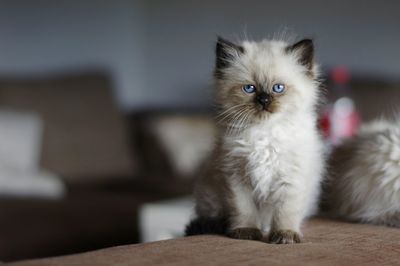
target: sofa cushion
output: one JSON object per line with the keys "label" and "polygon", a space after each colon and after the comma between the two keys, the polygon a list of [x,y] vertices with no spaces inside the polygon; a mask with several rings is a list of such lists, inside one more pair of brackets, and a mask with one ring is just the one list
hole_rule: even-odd
{"label": "sofa cushion", "polygon": [[19,262],[11,265],[20,266],[32,266],[39,265],[43,266],[80,265],[158,265],[230,265],[325,265],[398,265],[400,255],[400,230],[381,226],[354,224],[338,221],[323,219],[313,219],[305,224],[304,229],[305,239],[304,243],[292,245],[273,245],[255,241],[235,240],[220,236],[198,236],[134,245],[122,246],[85,253],[61,257]]}
{"label": "sofa cushion", "polygon": [[46,78],[38,78],[29,80],[7,79],[0,80],[0,106],[21,110],[34,111],[42,117],[44,124],[44,135],[41,160],[41,166],[58,174],[70,180],[79,181],[86,178],[99,177],[106,177],[112,175],[131,175],[134,167],[129,148],[128,138],[125,126],[125,122],[113,99],[110,81],[104,74],[90,74],[74,75]]}

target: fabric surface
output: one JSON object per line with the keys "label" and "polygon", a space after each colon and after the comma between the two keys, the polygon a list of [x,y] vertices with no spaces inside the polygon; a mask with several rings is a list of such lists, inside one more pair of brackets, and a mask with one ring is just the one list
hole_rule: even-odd
{"label": "fabric surface", "polygon": [[40,163],[42,167],[64,177],[68,181],[79,182],[94,178],[101,178],[113,175],[132,175],[135,169],[134,160],[130,151],[125,122],[114,102],[110,82],[106,76],[100,73],[89,73],[80,75],[55,76],[51,78],[44,77],[42,78],[21,80],[15,79],[0,79],[0,106],[20,110],[33,111],[43,119],[43,145]]}
{"label": "fabric surface", "polygon": [[216,129],[210,116],[198,114],[162,114],[149,118],[146,126],[149,134],[154,136],[167,156],[175,175],[181,177],[192,177],[203,163],[204,159],[210,154],[213,147],[216,134]]}
{"label": "fabric surface", "polygon": [[57,266],[66,265],[207,265],[298,265],[398,265],[400,261],[400,229],[379,226],[356,224],[318,218],[311,220],[304,225],[304,243],[292,245],[274,245],[253,241],[235,240],[220,236],[198,236],[134,245],[122,246],[80,254],[61,257],[19,262],[11,264],[16,266],[53,265]]}
{"label": "fabric surface", "polygon": [[57,200],[52,200],[40,198],[18,198],[0,197],[0,261],[6,262],[38,258],[51,257],[84,252],[121,245],[138,243],[139,237],[138,213],[140,206],[146,203],[162,201],[176,197],[181,197],[190,193],[192,189],[191,183],[184,180],[171,182],[172,178],[165,177],[147,176],[129,179],[116,176],[94,182],[67,184],[67,197]]}

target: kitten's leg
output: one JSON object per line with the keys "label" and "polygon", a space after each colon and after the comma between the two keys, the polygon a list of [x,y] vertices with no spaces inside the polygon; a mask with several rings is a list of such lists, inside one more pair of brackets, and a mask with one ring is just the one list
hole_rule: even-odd
{"label": "kitten's leg", "polygon": [[303,206],[304,200],[302,196],[295,196],[303,193],[300,191],[295,192],[294,191],[286,193],[281,197],[281,201],[274,206],[274,211],[272,223],[272,229],[269,235],[269,243],[282,244],[300,243],[301,239],[300,226],[303,219],[305,211]]}
{"label": "kitten's leg", "polygon": [[[260,213],[259,211],[260,215],[261,225],[263,236],[267,237],[271,229],[272,218],[273,214],[273,209],[270,204],[261,204],[260,208],[259,206]],[[263,237],[263,240],[267,240],[268,239]]]}
{"label": "kitten's leg", "polygon": [[232,238],[240,239],[255,240],[261,240],[263,236],[260,230],[260,223],[257,209],[254,202],[252,195],[251,190],[241,185],[238,185],[232,188],[233,196],[233,202],[231,207],[232,211],[230,219],[230,229],[227,235]]}

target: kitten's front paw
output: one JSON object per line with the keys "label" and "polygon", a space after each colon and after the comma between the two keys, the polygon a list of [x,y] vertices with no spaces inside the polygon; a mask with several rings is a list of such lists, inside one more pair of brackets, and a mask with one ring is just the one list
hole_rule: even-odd
{"label": "kitten's front paw", "polygon": [[251,228],[244,227],[240,228],[237,228],[230,231],[229,231],[227,235],[232,238],[238,239],[251,240],[261,240],[263,236],[261,231],[260,230],[256,228]]}
{"label": "kitten's front paw", "polygon": [[301,241],[301,239],[300,234],[294,231],[290,230],[274,230],[276,231],[272,231],[269,236],[268,242],[274,244],[289,244],[300,243]]}

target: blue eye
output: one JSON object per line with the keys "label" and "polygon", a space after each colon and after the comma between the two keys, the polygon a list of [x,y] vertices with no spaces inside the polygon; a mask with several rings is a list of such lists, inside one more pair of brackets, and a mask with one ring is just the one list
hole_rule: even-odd
{"label": "blue eye", "polygon": [[248,93],[252,93],[256,92],[256,87],[253,85],[244,85],[242,89],[243,89],[244,92]]}
{"label": "blue eye", "polygon": [[281,84],[274,84],[272,88],[272,91],[276,93],[281,93],[285,91],[285,85]]}

